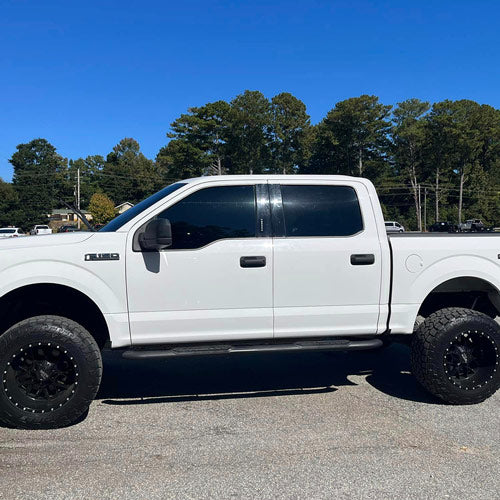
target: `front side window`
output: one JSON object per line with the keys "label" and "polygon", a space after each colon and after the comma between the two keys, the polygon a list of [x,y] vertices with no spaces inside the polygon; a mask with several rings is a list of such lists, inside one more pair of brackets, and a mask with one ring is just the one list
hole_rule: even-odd
{"label": "front side window", "polygon": [[125,224],[163,198],[169,195],[181,187],[185,186],[185,183],[179,182],[170,185],[166,187],[127,210],[100,229],[99,232],[114,232],[120,229]]}
{"label": "front side window", "polygon": [[285,227],[285,235],[289,237],[342,236],[354,235],[363,229],[363,222],[358,199],[355,191],[352,187],[346,186],[318,185],[282,185],[281,189]]}
{"label": "front side window", "polygon": [[217,240],[231,238],[247,238],[256,236],[256,202],[254,186],[220,186],[202,189],[188,196],[158,215],[159,218],[165,218],[170,221],[172,230],[172,246],[168,249],[192,249],[202,247]]}

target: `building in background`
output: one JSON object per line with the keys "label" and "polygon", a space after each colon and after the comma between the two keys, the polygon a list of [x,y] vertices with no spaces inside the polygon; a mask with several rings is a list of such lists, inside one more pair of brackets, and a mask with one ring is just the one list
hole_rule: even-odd
{"label": "building in background", "polygon": [[[67,209],[54,209],[51,214],[48,215],[49,221],[49,227],[55,231],[57,231],[61,226],[66,225],[73,225],[77,226],[79,218],[77,214],[73,210]],[[84,216],[90,221],[93,219],[91,213],[85,210],[81,210]]]}
{"label": "building in background", "polygon": [[120,204],[115,207],[115,210],[117,213],[119,215],[126,211],[134,206],[135,205],[127,201],[125,202]]}

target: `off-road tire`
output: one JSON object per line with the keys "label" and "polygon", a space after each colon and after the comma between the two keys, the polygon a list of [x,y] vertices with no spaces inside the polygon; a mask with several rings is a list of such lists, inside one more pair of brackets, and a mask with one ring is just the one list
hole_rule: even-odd
{"label": "off-road tire", "polygon": [[[492,319],[483,313],[465,308],[452,307],[439,310],[426,318],[413,335],[411,347],[411,369],[418,382],[428,391],[435,396],[451,404],[462,405],[480,403],[495,393],[500,386],[500,368],[499,364],[500,344],[500,326]],[[483,358],[487,355],[488,363],[488,370],[483,378],[470,379],[478,375],[466,377],[458,380],[455,373],[451,376],[449,361],[450,350],[458,340],[464,337],[466,341],[470,337],[480,339]]]}
{"label": "off-road tire", "polygon": [[[30,318],[17,323],[0,336],[0,422],[11,427],[27,429],[43,429],[64,427],[76,422],[88,409],[98,390],[102,375],[102,361],[99,347],[88,331],[79,324],[62,316],[44,315]],[[44,378],[63,377],[63,382],[57,378],[50,388],[55,394],[49,394],[49,390],[35,385],[37,393],[41,392],[41,396],[32,396],[35,392],[29,393],[19,380],[24,376],[25,370],[32,374],[27,377],[39,385]],[[53,368],[64,361],[64,369],[71,371],[68,376]],[[54,356],[55,362],[46,361],[43,355],[46,351],[48,356]],[[34,364],[42,370],[46,367],[45,372],[38,370],[35,375]],[[58,387],[57,383],[65,386],[64,391]],[[23,366],[19,369],[22,360]]]}

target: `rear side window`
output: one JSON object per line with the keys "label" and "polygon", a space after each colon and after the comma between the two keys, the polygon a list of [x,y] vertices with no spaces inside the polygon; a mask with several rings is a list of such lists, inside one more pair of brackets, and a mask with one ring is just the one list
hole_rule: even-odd
{"label": "rear side window", "polygon": [[169,249],[190,249],[199,248],[220,239],[256,237],[256,202],[254,186],[222,186],[203,189],[188,196],[161,213],[157,217],[169,219],[172,229],[172,245]]}
{"label": "rear side window", "polygon": [[286,236],[291,237],[332,236],[351,236],[363,230],[363,222],[358,199],[355,191],[352,187],[346,186],[311,185],[282,185],[281,188]]}

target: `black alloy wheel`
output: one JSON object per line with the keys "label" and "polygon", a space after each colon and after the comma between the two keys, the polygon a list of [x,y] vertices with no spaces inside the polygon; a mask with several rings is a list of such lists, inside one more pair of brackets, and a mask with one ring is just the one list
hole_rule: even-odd
{"label": "black alloy wheel", "polygon": [[432,394],[451,404],[475,404],[483,401],[495,393],[500,386],[500,326],[494,319],[479,311],[456,307],[442,309],[433,313],[423,321],[412,336],[411,353],[411,370],[422,386]]}
{"label": "black alloy wheel", "polygon": [[469,390],[473,390],[481,387],[493,379],[498,367],[498,349],[494,341],[482,331],[472,330],[468,330],[458,334],[450,343],[445,352],[444,359],[444,364],[445,372],[453,384],[461,389]]}
{"label": "black alloy wheel", "polygon": [[88,409],[98,390],[102,374],[102,362],[100,350],[91,334],[79,324],[67,318],[51,315],[44,315],[26,319],[13,326],[0,336],[0,423],[13,427],[29,429],[56,428],[71,425],[80,419]]}
{"label": "black alloy wheel", "polygon": [[67,403],[75,393],[79,375],[78,368],[73,356],[69,354],[67,350],[56,344],[39,342],[21,347],[17,352],[13,354],[3,374],[3,385],[7,396],[14,405],[26,411],[43,413],[47,411],[53,411]]}

